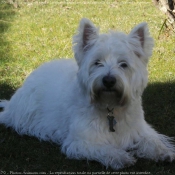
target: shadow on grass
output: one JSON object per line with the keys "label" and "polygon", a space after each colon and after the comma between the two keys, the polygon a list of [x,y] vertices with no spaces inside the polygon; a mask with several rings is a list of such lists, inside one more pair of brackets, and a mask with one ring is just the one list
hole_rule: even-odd
{"label": "shadow on grass", "polygon": [[164,83],[157,83],[149,84],[145,91],[143,95],[143,105],[145,113],[145,117],[148,122],[149,123],[154,126],[154,128],[160,132],[166,134],[170,136],[175,136],[175,82],[166,82]]}
{"label": "shadow on grass", "polygon": [[[58,145],[52,144],[48,142],[44,142],[40,143],[38,139],[32,137],[26,136],[20,136],[15,132],[10,129],[6,129],[3,125],[0,125],[0,156],[3,161],[0,161],[0,165],[1,169],[7,172],[12,171],[19,171],[42,172],[56,172],[60,171],[71,172],[91,172],[112,171],[111,169],[107,169],[103,166],[95,161],[90,161],[87,164],[87,160],[82,161],[65,159],[67,158],[60,152],[60,148]],[[148,122],[157,130],[161,133],[170,136],[175,136],[175,82],[168,82],[164,83],[159,83],[149,84],[145,91],[143,95],[143,105],[145,112],[145,117]],[[153,161],[144,159],[138,159],[137,163],[132,167],[121,170],[121,171],[126,172],[150,172],[150,174],[173,174],[175,172],[175,168],[174,163],[157,163]],[[0,87],[3,91],[1,98],[9,99],[12,94],[14,93],[14,89],[8,85],[2,84]]]}
{"label": "shadow on grass", "polygon": [[0,84],[0,99],[5,99],[9,100],[14,93],[15,92],[15,88],[10,86],[11,85],[5,84]]}

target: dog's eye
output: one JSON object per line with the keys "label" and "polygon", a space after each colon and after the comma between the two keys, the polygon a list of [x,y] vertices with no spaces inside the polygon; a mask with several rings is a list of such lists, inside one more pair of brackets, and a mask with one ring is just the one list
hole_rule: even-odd
{"label": "dog's eye", "polygon": [[120,65],[120,67],[124,69],[128,67],[127,63],[125,62],[121,62]]}
{"label": "dog's eye", "polygon": [[101,60],[97,60],[95,63],[96,66],[101,67],[104,65],[99,61]]}

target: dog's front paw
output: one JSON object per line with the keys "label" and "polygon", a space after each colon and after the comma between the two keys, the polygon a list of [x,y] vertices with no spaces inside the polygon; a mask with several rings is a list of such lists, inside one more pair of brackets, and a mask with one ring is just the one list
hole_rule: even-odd
{"label": "dog's front paw", "polygon": [[163,161],[172,162],[174,159],[175,161],[175,148],[174,143],[172,139],[173,138],[170,138],[166,136],[159,134],[159,137],[161,142],[157,142],[159,143],[157,147],[157,150],[156,151],[159,157],[159,160]]}
{"label": "dog's front paw", "polygon": [[144,139],[143,140],[139,142],[138,149],[139,150],[135,150],[135,155],[142,158],[147,158],[152,159],[156,161],[164,161],[173,162],[171,161],[175,160],[175,147],[173,143],[172,144],[172,139],[166,136],[162,135],[159,134],[158,137],[156,137]]}
{"label": "dog's front paw", "polygon": [[175,160],[175,153],[171,151],[167,150],[163,151],[159,156],[161,158],[158,158],[162,161],[173,162],[171,161]]}
{"label": "dog's front paw", "polygon": [[136,159],[130,155],[129,154],[125,154],[125,155],[122,156],[122,155],[116,158],[109,160],[105,160],[109,162],[109,165],[112,169],[117,170],[127,167],[134,165],[136,163]]}

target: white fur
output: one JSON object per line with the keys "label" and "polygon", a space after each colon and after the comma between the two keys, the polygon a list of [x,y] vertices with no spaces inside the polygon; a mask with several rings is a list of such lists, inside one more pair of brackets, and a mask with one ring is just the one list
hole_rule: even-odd
{"label": "white fur", "polygon": [[[135,27],[128,35],[120,32],[112,31],[107,34],[99,34],[99,29],[96,28],[92,22],[87,19],[82,19],[78,31],[73,40],[73,48],[76,61],[72,59],[68,60],[55,60],[44,64],[34,71],[26,80],[21,88],[19,88],[9,101],[4,101],[0,102],[0,107],[4,107],[4,111],[0,113],[0,123],[13,128],[20,134],[25,134],[33,136],[43,140],[55,142],[62,145],[62,152],[66,154],[69,158],[96,160],[100,162],[106,166],[110,166],[114,169],[119,169],[134,164],[136,160],[134,156],[152,159],[156,161],[161,160],[167,160],[172,161],[175,157],[175,149],[171,138],[157,133],[153,128],[148,125],[144,119],[144,114],[141,103],[141,96],[148,80],[147,71],[147,64],[152,53],[153,44],[153,40],[150,36],[146,23],[142,23]],[[117,82],[113,88],[116,91],[106,91],[102,80],[105,75],[114,76]],[[117,123],[114,127],[115,132],[109,132],[109,126],[107,118],[108,113],[107,108],[114,109],[113,114]],[[122,63],[126,63],[127,67],[123,67]]]}

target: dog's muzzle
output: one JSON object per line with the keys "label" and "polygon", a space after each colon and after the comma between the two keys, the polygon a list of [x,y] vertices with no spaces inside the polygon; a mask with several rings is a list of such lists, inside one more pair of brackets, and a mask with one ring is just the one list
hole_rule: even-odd
{"label": "dog's muzzle", "polygon": [[116,77],[109,75],[105,76],[104,76],[101,81],[101,86],[95,89],[94,90],[94,97],[93,101],[94,101],[100,104],[107,104],[113,106],[123,106],[125,104],[126,100],[124,93],[124,88],[122,82],[118,79],[116,79]]}
{"label": "dog's muzzle", "polygon": [[111,98],[111,100],[113,96],[114,97],[118,99],[121,99],[123,95],[123,90],[120,88],[118,88],[117,83],[117,81],[115,77],[111,76],[107,75],[109,76],[104,76],[102,80],[103,84],[103,89],[102,87],[101,92],[102,94],[100,95],[104,95],[108,96],[106,95],[112,96]]}

